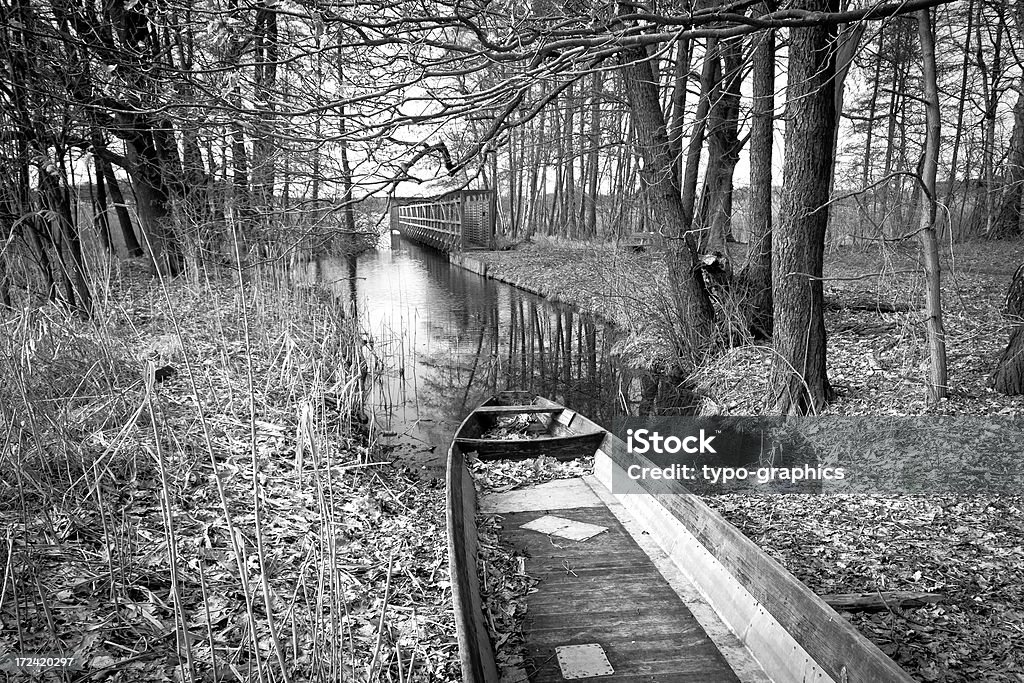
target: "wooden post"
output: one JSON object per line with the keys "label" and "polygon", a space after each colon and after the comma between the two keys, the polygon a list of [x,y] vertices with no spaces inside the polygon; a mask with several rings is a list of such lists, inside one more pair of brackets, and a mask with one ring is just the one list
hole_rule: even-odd
{"label": "wooden post", "polygon": [[497,183],[495,183],[496,187],[490,191],[489,214],[488,221],[486,227],[488,232],[488,236],[486,245],[487,249],[492,250],[496,249],[496,231],[497,209]]}
{"label": "wooden post", "polygon": [[466,229],[466,215],[465,208],[466,190],[460,190],[457,197],[456,206],[457,214],[459,222],[459,232],[457,250],[460,252],[464,250],[464,244]]}

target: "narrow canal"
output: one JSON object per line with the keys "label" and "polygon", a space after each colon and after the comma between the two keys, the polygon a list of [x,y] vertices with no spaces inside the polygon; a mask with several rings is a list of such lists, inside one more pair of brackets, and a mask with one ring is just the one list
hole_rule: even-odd
{"label": "narrow canal", "polygon": [[520,389],[550,397],[607,424],[621,410],[630,380],[610,355],[616,331],[607,324],[572,307],[556,303],[450,265],[445,254],[397,238],[394,243],[352,258],[325,257],[306,265],[305,279],[317,279],[350,313],[354,310],[367,330],[380,366],[366,401],[373,420],[398,459],[408,459],[429,470],[441,469],[450,439],[464,416],[485,398],[500,389]]}

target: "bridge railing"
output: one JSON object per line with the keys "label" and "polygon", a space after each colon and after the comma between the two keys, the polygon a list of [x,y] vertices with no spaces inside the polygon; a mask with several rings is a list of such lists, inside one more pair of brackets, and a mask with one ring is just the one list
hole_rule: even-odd
{"label": "bridge railing", "polygon": [[403,198],[393,199],[392,228],[400,231],[405,237],[445,251],[460,251],[470,249],[493,249],[495,229],[494,194],[492,190],[461,190],[435,199]]}

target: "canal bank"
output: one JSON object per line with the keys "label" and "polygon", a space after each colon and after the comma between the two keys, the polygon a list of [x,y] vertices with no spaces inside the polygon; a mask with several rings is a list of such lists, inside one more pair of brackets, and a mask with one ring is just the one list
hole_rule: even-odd
{"label": "canal bank", "polygon": [[647,255],[629,253],[602,246],[536,247],[504,251],[478,251],[448,254],[450,263],[462,269],[525,291],[553,302],[571,305],[583,312],[604,320],[629,333],[649,326],[649,317],[655,297],[650,296],[656,291],[664,269],[662,262]]}
{"label": "canal bank", "polygon": [[665,262],[659,255],[621,250],[612,245],[562,244],[533,244],[513,250],[449,253],[451,265],[539,296],[550,302],[568,305],[606,322],[619,332],[613,353],[623,365],[641,372],[653,371],[673,364],[674,348],[670,341],[673,333],[665,328],[673,310]]}

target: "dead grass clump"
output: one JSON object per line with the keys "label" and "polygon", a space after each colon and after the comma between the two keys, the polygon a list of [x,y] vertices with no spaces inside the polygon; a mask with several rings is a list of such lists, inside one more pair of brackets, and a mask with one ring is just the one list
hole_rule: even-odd
{"label": "dead grass clump", "polygon": [[[9,445],[0,456],[0,509],[8,508],[18,500],[15,490],[34,498],[64,497],[75,492],[73,484],[91,476],[99,458],[107,452],[108,443],[102,435],[108,429],[118,429],[133,420],[142,386],[141,364],[132,358],[125,344],[98,325],[84,326],[56,307],[20,310],[0,323],[0,416],[7,429],[4,437]],[[123,468],[134,453],[123,451],[116,457],[108,457],[103,467]]]}
{"label": "dead grass clump", "polygon": [[750,415],[767,414],[769,410],[770,376],[773,353],[770,347],[752,345],[728,349],[713,361],[702,365],[690,376],[695,390],[702,398],[698,414],[705,415]]}

